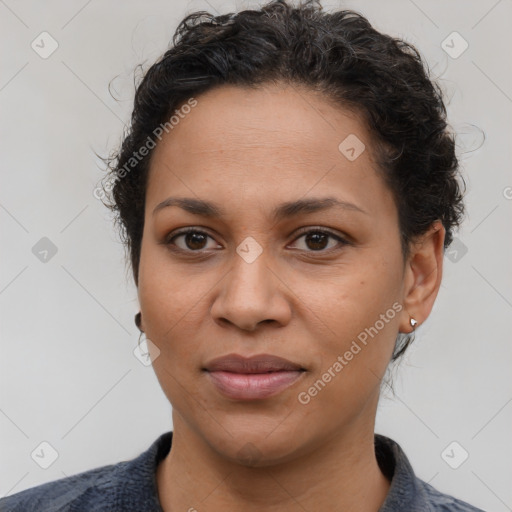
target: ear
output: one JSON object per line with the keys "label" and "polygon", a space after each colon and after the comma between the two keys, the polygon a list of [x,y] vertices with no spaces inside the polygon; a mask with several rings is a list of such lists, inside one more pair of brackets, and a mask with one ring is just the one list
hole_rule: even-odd
{"label": "ear", "polygon": [[137,327],[141,332],[145,332],[144,326],[142,318],[142,314],[140,310],[134,317],[134,320]]}
{"label": "ear", "polygon": [[410,245],[410,253],[405,265],[404,276],[403,301],[404,308],[400,322],[399,332],[410,333],[415,329],[410,325],[410,317],[414,318],[420,326],[428,318],[433,306],[441,284],[444,252],[444,242],[446,231],[441,221],[435,221],[427,232],[414,240]]}

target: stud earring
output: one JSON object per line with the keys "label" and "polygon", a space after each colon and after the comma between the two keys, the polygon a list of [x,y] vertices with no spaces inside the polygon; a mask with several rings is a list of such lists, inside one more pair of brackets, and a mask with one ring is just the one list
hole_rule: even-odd
{"label": "stud earring", "polygon": [[410,324],[413,329],[414,331],[418,323],[412,316],[410,319]]}

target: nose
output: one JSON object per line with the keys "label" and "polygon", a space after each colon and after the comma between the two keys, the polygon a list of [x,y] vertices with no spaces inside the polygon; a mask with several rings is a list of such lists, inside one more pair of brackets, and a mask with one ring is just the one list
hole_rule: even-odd
{"label": "nose", "polygon": [[222,325],[231,324],[243,330],[252,331],[256,330],[260,324],[274,323],[278,326],[285,326],[290,320],[292,315],[291,302],[288,297],[290,290],[263,253],[256,260],[249,263],[236,253],[233,257],[233,263],[231,268],[219,283],[220,288],[211,308],[211,314],[215,321]]}

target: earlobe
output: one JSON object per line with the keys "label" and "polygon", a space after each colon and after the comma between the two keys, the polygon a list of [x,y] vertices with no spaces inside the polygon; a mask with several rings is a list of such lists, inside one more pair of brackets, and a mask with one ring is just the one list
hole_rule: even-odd
{"label": "earlobe", "polygon": [[142,325],[142,321],[141,312],[139,311],[134,317],[134,321],[137,327],[141,333],[144,332]]}
{"label": "earlobe", "polygon": [[419,236],[410,246],[410,253],[406,265],[404,279],[403,301],[404,309],[399,331],[405,333],[409,333],[413,331],[427,319],[431,311],[441,284],[444,250],[445,228],[440,221],[435,221],[425,234]]}

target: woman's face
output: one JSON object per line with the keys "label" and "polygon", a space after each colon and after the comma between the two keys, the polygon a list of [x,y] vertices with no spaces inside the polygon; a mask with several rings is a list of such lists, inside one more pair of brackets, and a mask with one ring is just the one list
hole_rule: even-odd
{"label": "woman's face", "polygon": [[[196,98],[197,103],[158,144],[153,153],[147,190],[138,287],[145,336],[155,345],[153,365],[161,386],[173,407],[174,429],[188,432],[201,445],[227,459],[265,464],[294,458],[320,448],[329,438],[372,434],[380,381],[388,364],[399,329],[407,331],[408,315],[403,307],[404,267],[401,251],[397,211],[392,195],[376,171],[369,132],[355,114],[336,107],[307,90],[273,86],[257,91],[224,85]],[[188,207],[158,206],[169,198],[190,200]],[[184,228],[192,229],[194,233],[177,235]],[[216,366],[213,360],[230,356]],[[242,358],[260,357],[247,364]],[[271,356],[288,360],[289,366]]]}

